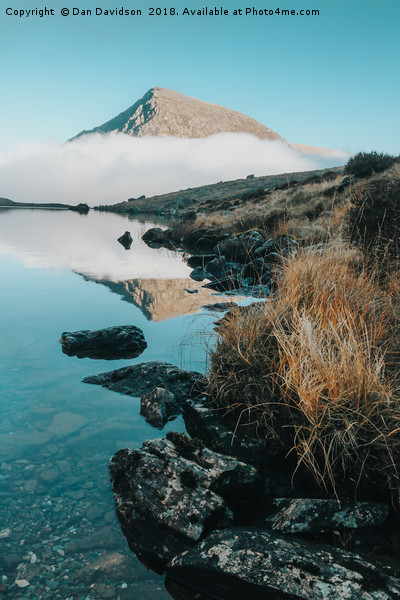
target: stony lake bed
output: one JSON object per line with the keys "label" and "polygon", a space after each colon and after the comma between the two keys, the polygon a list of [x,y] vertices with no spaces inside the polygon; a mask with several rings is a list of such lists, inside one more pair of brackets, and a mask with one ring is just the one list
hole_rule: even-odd
{"label": "stony lake bed", "polygon": [[[206,340],[216,316],[196,307],[222,299],[189,278],[190,271],[179,253],[148,248],[140,239],[145,230],[157,224],[153,221],[130,220],[121,216],[89,212],[88,216],[61,211],[19,209],[3,211],[0,216],[0,251],[2,335],[0,341],[1,369],[0,495],[1,511],[0,531],[1,597],[7,600],[73,599],[77,600],[170,598],[162,578],[143,566],[129,549],[116,516],[108,466],[109,459],[120,447],[140,448],[143,442],[166,434],[150,426],[139,413],[139,400],[81,382],[84,377],[144,361],[159,360],[198,370],[205,367]],[[109,327],[124,324],[134,325],[143,330],[148,347],[139,358],[128,360],[95,360],[65,356],[58,341],[63,331]],[[132,248],[127,252],[116,240],[128,229],[133,237]],[[174,431],[184,431],[183,421],[179,417],[173,424]]]}

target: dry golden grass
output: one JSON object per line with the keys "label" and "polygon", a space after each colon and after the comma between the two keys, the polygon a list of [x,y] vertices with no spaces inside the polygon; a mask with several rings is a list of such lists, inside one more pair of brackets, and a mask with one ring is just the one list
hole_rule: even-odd
{"label": "dry golden grass", "polygon": [[[391,488],[398,486],[398,469],[400,454],[400,398],[398,384],[398,356],[396,345],[398,326],[392,293],[382,291],[372,276],[361,269],[355,250],[338,244],[321,254],[304,252],[287,262],[282,269],[274,298],[247,311],[237,311],[221,325],[219,339],[211,361],[210,393],[218,405],[233,413],[238,422],[255,422],[266,439],[267,447],[275,453],[278,446],[285,453],[295,453],[298,467],[305,466],[322,488],[340,495],[340,488],[345,480],[356,490],[360,482],[372,481]],[[399,290],[399,278],[392,278],[391,290]]]}
{"label": "dry golden grass", "polygon": [[[336,181],[309,184],[284,190],[277,190],[262,197],[244,202],[233,210],[199,214],[194,222],[178,224],[176,230],[178,236],[183,236],[192,230],[200,228],[209,228],[219,232],[235,234],[253,229],[262,230],[268,238],[285,232],[298,240],[301,245],[307,245],[314,243],[326,242],[340,236],[343,217],[347,211],[346,195],[335,193],[335,186],[339,184],[342,178],[340,175]],[[325,193],[333,189],[332,193]]]}

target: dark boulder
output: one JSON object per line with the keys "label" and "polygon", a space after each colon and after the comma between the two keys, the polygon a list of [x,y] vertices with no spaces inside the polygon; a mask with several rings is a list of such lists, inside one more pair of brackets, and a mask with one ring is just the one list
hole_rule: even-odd
{"label": "dark boulder", "polygon": [[148,423],[157,428],[163,428],[166,423],[179,415],[179,407],[173,394],[165,388],[156,387],[153,391],[141,398],[141,405],[140,412],[145,418]]}
{"label": "dark boulder", "polygon": [[229,528],[213,533],[195,547],[171,560],[166,570],[167,577],[184,585],[190,590],[208,594],[213,598],[240,600],[247,598],[254,600],[330,600],[392,600],[400,598],[400,580],[358,555],[338,548],[286,537],[258,529],[246,528]]}
{"label": "dark boulder", "polygon": [[261,281],[263,276],[267,273],[270,279],[272,277],[272,271],[271,264],[267,263],[263,258],[258,258],[244,265],[242,273],[244,278],[249,277],[253,277],[257,282]]}
{"label": "dark boulder", "polygon": [[152,228],[148,230],[143,234],[142,239],[147,245],[153,248],[157,248],[165,244],[168,240],[168,236],[165,231],[158,227]]}
{"label": "dark boulder", "polygon": [[142,363],[126,367],[116,370],[84,378],[82,382],[100,385],[117,392],[137,397],[141,397],[151,392],[157,387],[163,387],[172,393],[179,405],[188,398],[192,398],[197,397],[203,393],[205,383],[204,376],[197,372],[180,369],[174,365],[165,362],[153,361],[155,362]]}
{"label": "dark boulder", "polygon": [[[191,547],[212,530],[229,524],[232,520],[232,516],[223,497],[212,490],[212,486],[217,487],[220,477],[240,467],[242,471],[237,473],[236,485],[244,489],[247,483],[249,491],[259,477],[256,470],[241,463],[233,458],[216,453],[181,434],[174,434],[175,441],[160,439],[145,442],[140,450],[119,450],[110,461],[110,468],[118,515],[131,548],[156,559],[161,563],[169,560],[178,553]],[[224,491],[222,481],[220,487]]]}
{"label": "dark boulder", "polygon": [[80,358],[104,359],[109,360],[134,358],[140,355],[144,351],[147,346],[143,333],[139,328],[129,325],[105,328],[100,330],[84,330],[73,332],[63,332],[59,341],[62,345],[62,351],[69,356],[76,356]]}
{"label": "dark boulder", "polygon": [[261,247],[266,242],[264,237],[258,230],[253,230],[245,233],[233,236],[221,242],[217,246],[217,253],[222,256],[227,260],[230,261],[230,260],[241,263],[247,262],[252,259],[257,248]]}
{"label": "dark boulder", "polygon": [[202,267],[198,266],[189,274],[190,278],[194,280],[195,281],[200,282],[209,277],[207,273]]}
{"label": "dark boulder", "polygon": [[340,503],[332,499],[315,499],[301,498],[297,499],[277,498],[272,502],[277,512],[267,519],[266,524],[274,530],[284,533],[321,533],[335,529],[369,527],[383,523],[388,516],[388,506],[382,503],[349,501]]}
{"label": "dark boulder", "polygon": [[266,457],[265,446],[262,440],[255,437],[248,438],[244,435],[236,436],[233,430],[221,417],[221,412],[217,407],[213,408],[203,399],[188,399],[182,406],[182,412],[187,430],[190,435],[201,439],[208,446],[214,450],[222,453],[237,456],[240,460],[258,465],[265,464]]}
{"label": "dark boulder", "polygon": [[129,250],[133,241],[133,240],[129,231],[125,231],[125,233],[121,236],[119,237],[117,241],[127,250]]}
{"label": "dark boulder", "polygon": [[[271,441],[267,447],[265,439],[257,435],[257,429],[253,428],[246,422],[242,425],[238,424],[237,419],[232,420],[223,415],[218,407],[213,407],[207,399],[189,399],[180,407],[188,434],[202,440],[204,444],[214,451],[233,456],[244,463],[252,465],[262,470],[264,474],[264,492],[271,497],[284,496],[293,496],[294,493],[301,494],[309,493],[312,488],[310,481],[305,475],[304,470],[296,470],[296,461],[292,455],[286,457],[281,453],[271,452]],[[271,512],[265,504],[264,519]],[[249,307],[237,307],[237,309]]]}
{"label": "dark boulder", "polygon": [[217,257],[212,260],[205,265],[205,270],[207,274],[212,276],[213,279],[220,280],[228,276],[232,275],[233,271],[232,264],[227,262],[224,257]]}
{"label": "dark boulder", "polygon": [[224,235],[217,234],[214,230],[205,228],[201,228],[191,231],[190,233],[183,237],[183,245],[188,248],[196,250],[205,253],[212,252],[214,248],[219,241],[225,237]]}
{"label": "dark boulder", "polygon": [[216,258],[217,258],[217,254],[205,254],[201,255],[193,255],[188,258],[187,262],[188,266],[192,268],[193,269],[197,267],[203,267],[209,263],[211,261]]}
{"label": "dark boulder", "polygon": [[275,238],[267,240],[254,251],[255,257],[265,257],[272,253],[281,254],[279,255],[286,256],[295,253],[299,245],[295,240],[286,235],[282,235]]}

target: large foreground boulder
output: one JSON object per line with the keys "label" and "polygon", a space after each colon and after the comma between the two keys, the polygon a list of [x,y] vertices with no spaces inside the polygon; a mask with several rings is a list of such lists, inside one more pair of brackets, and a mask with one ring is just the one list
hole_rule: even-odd
{"label": "large foreground boulder", "polygon": [[158,439],[145,442],[140,450],[120,449],[109,462],[118,515],[131,548],[139,554],[158,560],[162,564],[199,541],[204,536],[214,529],[226,526],[233,521],[228,504],[237,491],[248,495],[260,490],[260,479],[257,470],[233,458],[216,453],[179,434],[172,434],[170,439]]}
{"label": "large foreground boulder", "polygon": [[141,397],[151,393],[155,388],[160,387],[165,388],[173,394],[178,404],[183,402],[188,398],[199,396],[203,392],[204,382],[204,376],[197,372],[183,370],[169,363],[156,361],[146,363],[142,363],[84,378],[82,382],[100,385],[114,391],[132,396]]}
{"label": "large foreground boulder", "polygon": [[400,581],[358,555],[332,547],[286,537],[262,530],[249,528],[229,528],[213,533],[195,547],[172,559],[166,570],[167,576],[190,589],[208,594],[213,598],[240,600],[247,598],[254,600],[390,600],[400,599]]}
{"label": "large foreground boulder", "polygon": [[137,357],[144,351],[147,346],[143,333],[139,328],[129,325],[105,328],[100,330],[84,330],[72,332],[63,332],[59,341],[62,345],[62,351],[69,356],[76,356],[80,358],[88,357],[94,359],[104,359],[108,360],[121,359],[128,359]]}

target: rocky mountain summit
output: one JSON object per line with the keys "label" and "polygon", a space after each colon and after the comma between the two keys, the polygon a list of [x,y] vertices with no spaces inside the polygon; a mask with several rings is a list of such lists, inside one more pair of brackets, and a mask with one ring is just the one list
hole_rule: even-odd
{"label": "rocky mountain summit", "polygon": [[87,134],[96,133],[120,132],[133,136],[167,136],[189,138],[200,138],[223,132],[237,133],[242,132],[254,135],[262,139],[285,141],[280,135],[253,119],[236,111],[187,96],[169,89],[158,87],[153,87],[145,95],[129,108],[112,119],[101,125],[90,130],[84,130],[74,138]]}

